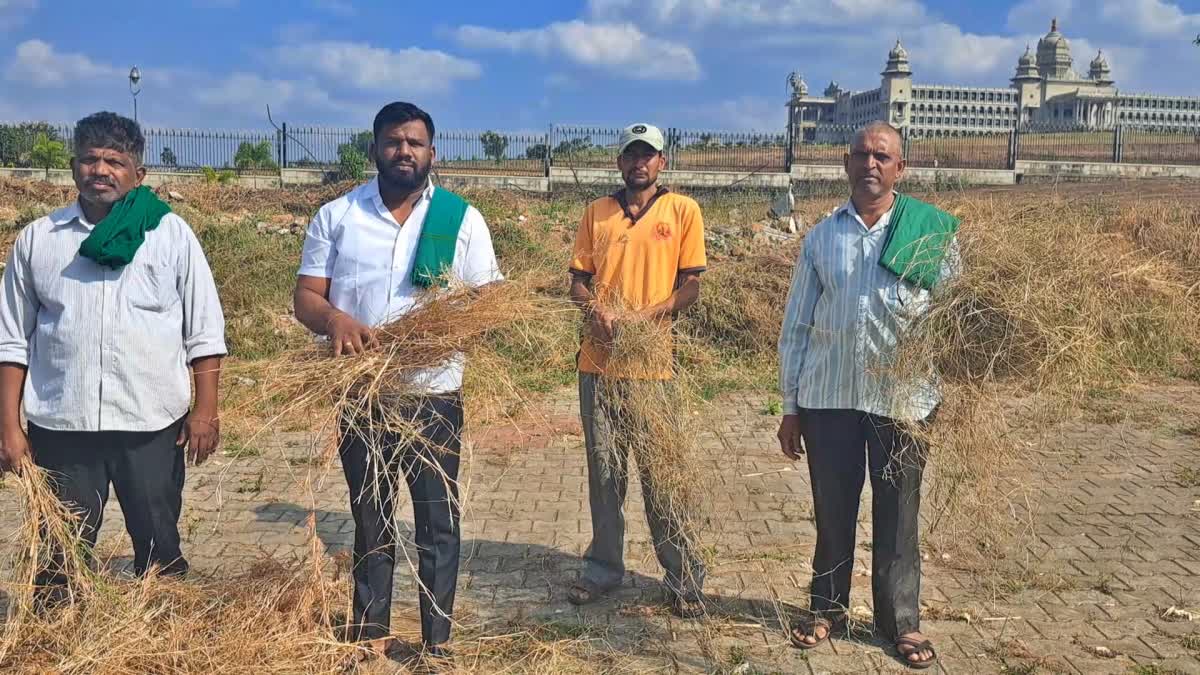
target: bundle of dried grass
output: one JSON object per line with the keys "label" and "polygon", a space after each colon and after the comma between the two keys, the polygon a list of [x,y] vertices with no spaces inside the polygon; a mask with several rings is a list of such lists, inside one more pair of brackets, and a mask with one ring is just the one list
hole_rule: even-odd
{"label": "bundle of dried grass", "polygon": [[[623,452],[636,467],[652,508],[664,515],[671,528],[665,535],[690,557],[701,557],[706,545],[712,543],[706,528],[710,518],[705,499],[714,478],[701,464],[696,443],[693,412],[701,402],[687,373],[673,359],[673,345],[678,339],[669,323],[643,319],[632,313],[624,313],[627,318],[619,320],[606,373],[598,379],[597,401],[602,420],[601,429],[606,436],[598,446],[607,453],[604,458],[607,470],[629,472],[631,464],[615,453]],[[698,567],[685,565],[684,576],[698,573]],[[680,581],[687,588],[698,579],[685,578]]]}
{"label": "bundle of dried grass", "polygon": [[[970,199],[950,205],[965,222],[959,236],[963,264],[961,275],[939,293],[902,335],[895,362],[880,365],[898,383],[897,398],[902,401],[934,371],[942,380],[945,396],[934,425],[913,430],[932,447],[930,499],[934,529],[943,528],[943,542],[973,542],[1009,533],[1029,512],[1026,490],[1031,444],[1097,389],[1119,387],[1137,378],[1200,373],[1200,300],[1186,271],[1117,226],[1111,206],[1089,208],[1059,199],[1032,206],[992,199]],[[1038,414],[1021,414],[1020,438],[1014,432],[1013,410],[1023,401]]]}

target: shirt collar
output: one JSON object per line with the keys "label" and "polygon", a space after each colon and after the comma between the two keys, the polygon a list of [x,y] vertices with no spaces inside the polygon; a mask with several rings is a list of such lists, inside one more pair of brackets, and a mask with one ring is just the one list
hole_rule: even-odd
{"label": "shirt collar", "polygon": [[94,225],[88,221],[77,199],[68,206],[57,210],[51,213],[49,217],[53,225],[57,227],[65,226],[77,221],[87,229],[91,229]]}
{"label": "shirt collar", "polygon": [[[885,229],[879,225],[881,224],[886,227],[890,220],[895,204],[884,213],[874,227],[867,228],[851,199],[849,199],[835,211],[835,215],[839,215],[844,214],[852,218],[870,232]],[[899,193],[893,189],[892,194],[898,197]]]}

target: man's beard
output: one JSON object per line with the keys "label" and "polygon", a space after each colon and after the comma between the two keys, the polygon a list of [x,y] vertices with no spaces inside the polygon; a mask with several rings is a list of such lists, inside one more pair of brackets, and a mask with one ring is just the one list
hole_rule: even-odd
{"label": "man's beard", "polygon": [[648,175],[644,178],[638,177],[634,177],[633,174],[629,174],[623,177],[626,187],[631,190],[644,190],[654,185],[656,181]]}
{"label": "man's beard", "polygon": [[428,163],[423,166],[419,163],[413,163],[413,169],[411,173],[406,173],[396,170],[400,168],[394,163],[390,165],[377,161],[376,166],[380,179],[390,186],[399,190],[415,190],[424,186],[431,170],[432,162]]}

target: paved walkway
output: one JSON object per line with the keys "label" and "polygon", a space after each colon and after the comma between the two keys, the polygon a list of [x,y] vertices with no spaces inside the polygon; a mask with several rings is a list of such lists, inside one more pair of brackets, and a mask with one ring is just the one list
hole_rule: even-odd
{"label": "paved walkway", "polygon": [[[473,452],[468,471],[459,618],[471,623],[552,621],[561,633],[602,636],[617,656],[606,665],[666,672],[815,673],[904,672],[882,645],[863,633],[803,654],[789,647],[778,617],[806,601],[807,565],[814,539],[807,472],[782,459],[773,436],[778,419],[764,414],[764,395],[726,396],[698,433],[706,464],[715,476],[710,581],[714,619],[702,624],[672,618],[661,604],[657,570],[635,485],[628,506],[628,577],[612,598],[581,611],[566,603],[563,590],[575,574],[590,533],[581,435],[573,392],[563,391],[529,425],[483,429],[472,435]],[[1038,500],[1034,533],[1003,554],[1006,573],[983,575],[933,551],[924,568],[925,631],[936,641],[944,673],[1200,673],[1200,636],[1200,603],[1200,400],[1200,387],[1176,385],[1144,391],[1097,414],[1102,422],[1068,421],[1038,449],[1034,475]],[[337,467],[329,472],[311,504],[300,484],[310,469],[305,459],[310,442],[303,434],[281,434],[255,456],[219,456],[189,475],[182,524],[188,557],[199,571],[239,567],[259,557],[305,555],[307,510],[315,505],[318,534],[333,555],[347,550],[353,538],[346,489]],[[415,589],[410,571],[399,566],[395,622],[412,626]],[[869,550],[861,545],[854,578],[856,614],[869,612]],[[115,501],[106,517],[102,541],[120,555],[129,553]],[[0,490],[0,513],[15,508],[15,490]],[[1170,607],[1197,612],[1195,620],[1163,618]],[[860,525],[860,542],[869,541],[869,521]],[[410,523],[410,506],[399,517]]]}

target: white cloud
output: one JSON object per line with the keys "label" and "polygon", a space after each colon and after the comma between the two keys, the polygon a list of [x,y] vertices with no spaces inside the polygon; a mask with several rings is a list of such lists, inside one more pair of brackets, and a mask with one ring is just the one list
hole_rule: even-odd
{"label": "white cloud", "polygon": [[754,132],[779,133],[786,125],[786,112],[784,106],[778,100],[755,96],[744,96],[703,104],[662,111],[661,116],[665,119],[680,120],[685,124],[712,129]]}
{"label": "white cloud", "polygon": [[1187,14],[1176,4],[1159,0],[1103,0],[1100,7],[1100,14],[1103,19],[1116,25],[1120,25],[1139,36],[1148,38],[1181,36],[1195,30],[1200,30],[1200,13]]}
{"label": "white cloud", "polygon": [[924,22],[927,12],[918,0],[589,0],[589,9],[593,16],[609,19],[634,15],[643,16],[663,24],[684,23],[699,26],[714,24],[723,25],[757,25],[768,26],[791,25],[839,26],[880,19],[886,19],[903,24]]}
{"label": "white cloud", "polygon": [[[914,70],[931,71],[953,78],[975,78],[985,75],[992,75],[1002,77],[997,86],[1005,85],[1029,39],[1019,36],[982,35],[962,31],[958,26],[947,23],[937,23],[913,32],[911,41],[906,44]],[[920,80],[930,81],[927,75]]]}
{"label": "white cloud", "polygon": [[634,79],[668,79],[697,80],[701,75],[701,68],[692,50],[685,45],[648,36],[631,23],[596,23],[575,20],[553,23],[541,28],[512,31],[502,31],[479,26],[462,26],[455,31],[454,37],[462,46],[480,49],[506,50],[515,53],[534,53],[544,58],[564,57],[575,63]]}
{"label": "white cloud", "polygon": [[39,0],[0,0],[0,30],[4,30],[22,24],[30,14],[39,6]]}
{"label": "white cloud", "polygon": [[95,62],[83,54],[58,52],[52,45],[41,40],[33,39],[21,43],[17,46],[14,59],[9,65],[5,73],[7,80],[27,82],[37,88],[53,88],[76,84],[123,78],[128,72],[113,66]]}
{"label": "white cloud", "polygon": [[335,107],[328,94],[313,82],[265,78],[252,73],[236,72],[220,80],[193,90],[193,98],[200,104],[215,107],[225,107],[265,114],[265,108],[269,103],[275,111],[296,105],[318,108]]}
{"label": "white cloud", "polygon": [[478,63],[450,55],[440,51],[411,48],[395,50],[348,42],[325,41],[293,46],[280,46],[273,51],[275,58],[280,64],[313,73],[332,83],[346,83],[360,90],[412,93],[444,92],[457,80],[477,79],[483,72]]}
{"label": "white cloud", "polygon": [[1024,0],[1011,8],[1008,14],[1007,23],[1009,28],[1018,31],[1034,33],[1048,31],[1052,19],[1057,18],[1060,23],[1069,22],[1076,6],[1074,0]]}

